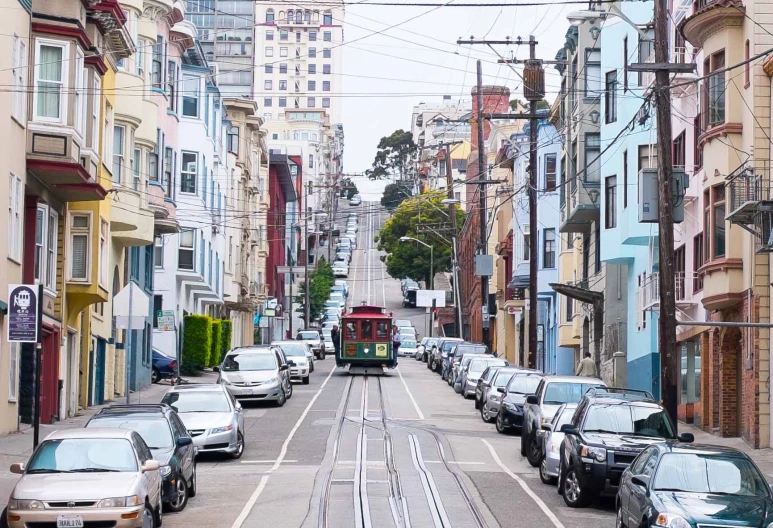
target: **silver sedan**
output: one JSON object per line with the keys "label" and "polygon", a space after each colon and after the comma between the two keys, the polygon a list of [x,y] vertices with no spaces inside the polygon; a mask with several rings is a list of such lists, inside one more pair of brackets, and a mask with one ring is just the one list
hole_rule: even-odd
{"label": "silver sedan", "polygon": [[545,455],[540,466],[540,477],[542,482],[546,484],[555,484],[558,476],[559,468],[561,446],[565,436],[560,430],[562,425],[570,423],[578,404],[563,404],[556,412],[550,423],[542,426],[544,432],[543,441],[543,451]]}
{"label": "silver sedan", "polygon": [[491,381],[485,389],[485,393],[481,396],[482,403],[480,407],[480,412],[482,420],[487,423],[491,423],[495,420],[500,408],[501,402],[504,397],[505,388],[507,384],[518,369],[516,368],[500,368],[496,373]]}

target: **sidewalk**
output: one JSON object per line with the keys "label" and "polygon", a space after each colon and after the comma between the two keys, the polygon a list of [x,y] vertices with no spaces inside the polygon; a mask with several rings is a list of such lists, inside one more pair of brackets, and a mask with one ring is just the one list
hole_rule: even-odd
{"label": "sidewalk", "polygon": [[735,437],[725,438],[710,434],[692,425],[687,424],[683,422],[679,422],[679,432],[682,433],[688,432],[693,434],[695,438],[695,443],[716,445],[734,448],[747,454],[757,465],[767,478],[769,482],[773,483],[773,449],[768,448],[760,449],[755,449],[751,447],[741,438]]}

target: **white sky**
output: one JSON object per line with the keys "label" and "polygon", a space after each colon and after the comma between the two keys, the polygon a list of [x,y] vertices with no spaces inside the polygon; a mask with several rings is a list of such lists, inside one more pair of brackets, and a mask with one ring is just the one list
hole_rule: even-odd
{"label": "white sky", "polygon": [[[477,58],[483,60],[483,84],[504,84],[511,89],[511,99],[523,98],[519,77],[506,65],[496,64],[498,56],[486,46],[456,46],[456,39],[470,37],[503,40],[509,35],[514,41],[519,35],[527,42],[529,34],[534,34],[538,42],[536,57],[552,61],[564,42],[568,24],[566,14],[586,7],[578,4],[528,7],[442,7],[346,6],[343,54],[343,107],[342,116],[345,138],[344,172],[361,172],[371,167],[379,139],[399,128],[410,130],[412,107],[421,102],[442,102],[443,94],[451,95],[454,102],[471,99],[470,89],[475,83]],[[560,83],[558,73],[552,65],[546,65],[546,98],[550,101],[555,99]],[[501,55],[509,58],[514,51],[519,58],[528,58],[528,45],[506,46],[495,46]],[[368,35],[397,24],[401,24],[378,35]],[[372,79],[364,77],[390,78],[395,80]],[[478,0],[492,3],[500,0]],[[472,0],[456,0],[467,4]]]}

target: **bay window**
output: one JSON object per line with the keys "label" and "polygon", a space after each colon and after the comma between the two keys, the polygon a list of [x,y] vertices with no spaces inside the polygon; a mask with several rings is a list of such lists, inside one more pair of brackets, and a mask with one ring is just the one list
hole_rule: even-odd
{"label": "bay window", "polygon": [[121,184],[122,180],[123,169],[125,161],[124,150],[124,144],[126,128],[121,125],[115,125],[113,128],[113,154],[112,179],[113,183]]}
{"label": "bay window", "polygon": [[142,152],[140,148],[134,148],[133,151],[132,163],[133,181],[133,188],[135,191],[139,191],[141,186],[141,172],[140,174],[141,160]]}
{"label": "bay window", "polygon": [[200,81],[199,77],[185,75],[183,84],[184,88],[183,97],[183,105],[182,110],[183,116],[190,117],[199,117],[199,85]]}
{"label": "bay window", "polygon": [[194,231],[192,230],[183,230],[179,235],[178,264],[178,268],[182,270],[194,271],[195,238]]}
{"label": "bay window", "polygon": [[597,183],[600,181],[600,135],[597,133],[586,133],[585,138],[585,166],[584,179],[586,182]]}
{"label": "bay window", "polygon": [[543,250],[543,268],[556,268],[556,263],[555,257],[556,251],[556,234],[555,229],[544,229]]}
{"label": "bay window", "polygon": [[100,113],[101,103],[100,105],[101,82],[100,75],[94,74],[92,85],[91,106],[92,110],[91,115],[91,148],[94,152],[98,152],[99,148]]}
{"label": "bay window", "polygon": [[155,268],[164,268],[164,247],[163,238],[160,236],[156,236],[154,242],[154,264]]}
{"label": "bay window", "polygon": [[12,114],[15,119],[21,123],[26,122],[26,111],[27,78],[26,74],[27,70],[26,44],[20,36],[14,34],[13,45],[12,69],[13,85],[13,107]]}
{"label": "bay window", "polygon": [[164,187],[166,196],[170,198],[173,196],[173,191],[172,187],[173,183],[173,175],[174,165],[173,167],[174,152],[171,147],[166,147],[164,153],[164,175],[162,183]]}
{"label": "bay window", "polygon": [[585,54],[585,97],[597,97],[601,95],[602,91],[601,58],[601,49],[586,49]]}
{"label": "bay window", "polygon": [[67,74],[66,67],[68,55],[69,45],[65,43],[43,39],[36,39],[34,82],[36,95],[33,99],[33,116],[36,120],[55,122],[64,122],[66,118],[66,99],[65,95]]}
{"label": "bay window", "polygon": [[175,62],[169,60],[167,68],[167,88],[166,93],[168,97],[168,110],[177,113],[177,66]]}
{"label": "bay window", "polygon": [[704,62],[704,73],[712,73],[705,84],[705,91],[704,97],[706,112],[706,129],[725,122],[725,95],[726,89],[725,72],[713,73],[725,69],[725,56],[724,51],[717,52]]}
{"label": "bay window", "polygon": [[91,215],[88,213],[74,213],[70,215],[69,238],[70,265],[68,271],[68,280],[75,281],[88,281],[89,277],[89,271],[90,225]]}
{"label": "bay window", "polygon": [[83,51],[76,47],[75,76],[74,96],[75,98],[75,130],[81,137],[85,137],[86,115],[86,110],[85,106],[86,100],[85,80],[86,74]]}
{"label": "bay window", "polygon": [[197,170],[197,153],[189,152],[182,152],[181,182],[180,187],[180,192],[185,193],[196,194]]}
{"label": "bay window", "polygon": [[151,80],[153,88],[162,89],[164,81],[164,71],[163,67],[164,63],[164,52],[165,44],[162,36],[158,36],[156,44],[153,45],[152,52],[152,57]]}

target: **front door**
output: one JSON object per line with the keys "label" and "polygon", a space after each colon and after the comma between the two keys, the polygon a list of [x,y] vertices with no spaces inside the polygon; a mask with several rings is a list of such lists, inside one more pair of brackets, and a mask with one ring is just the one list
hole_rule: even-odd
{"label": "front door", "polygon": [[95,368],[94,381],[94,405],[101,405],[104,403],[105,383],[105,366],[106,342],[102,339],[98,339],[97,344]]}
{"label": "front door", "polygon": [[40,404],[41,414],[40,419],[41,423],[51,424],[57,413],[58,405],[59,381],[58,376],[59,354],[59,342],[60,340],[58,331],[48,332],[44,331],[42,347],[41,362],[42,362],[40,378],[41,380],[41,395]]}

